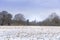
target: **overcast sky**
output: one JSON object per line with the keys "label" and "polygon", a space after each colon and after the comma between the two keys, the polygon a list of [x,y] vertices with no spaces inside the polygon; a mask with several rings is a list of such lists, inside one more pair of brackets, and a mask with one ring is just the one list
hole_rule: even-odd
{"label": "overcast sky", "polygon": [[56,12],[59,16],[60,14],[60,0],[0,0],[0,11],[6,10],[7,11],[14,15],[18,13],[20,13],[24,15],[26,19],[30,19],[30,21],[37,19],[35,20],[40,21],[41,21],[48,17],[51,13]]}

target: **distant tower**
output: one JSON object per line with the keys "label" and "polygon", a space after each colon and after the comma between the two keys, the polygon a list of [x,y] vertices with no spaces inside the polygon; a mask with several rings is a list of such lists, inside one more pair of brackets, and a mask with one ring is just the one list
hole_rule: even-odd
{"label": "distant tower", "polygon": [[29,19],[27,19],[27,25],[29,25]]}

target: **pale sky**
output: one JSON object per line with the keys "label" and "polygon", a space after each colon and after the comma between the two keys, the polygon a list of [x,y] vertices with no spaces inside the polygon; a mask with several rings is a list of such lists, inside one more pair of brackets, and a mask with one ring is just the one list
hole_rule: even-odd
{"label": "pale sky", "polygon": [[30,19],[28,20],[32,21],[36,19],[37,21],[41,21],[47,18],[51,13],[56,12],[60,17],[60,0],[0,0],[0,11],[6,10],[7,11],[13,15],[18,14],[16,13],[20,13],[24,15],[26,19]]}

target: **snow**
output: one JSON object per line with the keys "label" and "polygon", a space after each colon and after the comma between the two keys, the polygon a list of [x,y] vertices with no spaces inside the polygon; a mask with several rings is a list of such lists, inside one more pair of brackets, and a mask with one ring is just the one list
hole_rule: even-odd
{"label": "snow", "polygon": [[[11,26],[15,28],[12,28],[10,26],[7,27],[6,25],[3,30],[3,25],[2,28],[0,28],[0,40],[59,40],[60,39],[60,27],[54,27],[52,26],[52,27],[45,27],[43,26],[43,27],[42,26],[20,26],[18,27],[18,26],[15,26],[15,27],[14,26]],[[9,28],[8,27],[9,27]],[[8,28],[8,29],[7,29]],[[16,29],[17,28],[17,29]]]}

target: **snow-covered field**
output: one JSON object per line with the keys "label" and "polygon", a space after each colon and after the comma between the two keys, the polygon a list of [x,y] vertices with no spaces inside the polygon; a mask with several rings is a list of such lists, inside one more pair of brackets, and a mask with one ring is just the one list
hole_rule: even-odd
{"label": "snow-covered field", "polygon": [[0,40],[60,40],[60,27],[54,26],[56,27],[50,26],[46,26],[48,27],[44,26],[0,26]]}

